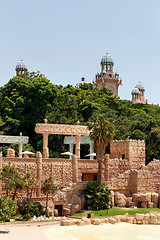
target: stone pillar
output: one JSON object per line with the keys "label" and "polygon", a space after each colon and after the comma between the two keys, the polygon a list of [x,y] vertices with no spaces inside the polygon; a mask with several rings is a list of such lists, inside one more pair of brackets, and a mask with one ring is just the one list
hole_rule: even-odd
{"label": "stone pillar", "polygon": [[76,135],[76,155],[79,160],[80,158],[80,142],[81,136],[80,135]]}
{"label": "stone pillar", "polygon": [[[2,170],[2,159],[3,155],[2,157],[2,152],[0,152],[0,174]],[[2,181],[0,179],[0,198],[2,195]]]}
{"label": "stone pillar", "polygon": [[[94,151],[93,150],[93,142],[91,142],[90,145],[90,153],[91,155]],[[92,156],[90,156],[90,159],[94,159],[94,157]]]}
{"label": "stone pillar", "polygon": [[[39,152],[38,151],[36,155],[37,163],[37,182],[38,180],[39,184],[42,179],[42,154]],[[41,187],[40,184],[37,188],[37,197],[41,197]]]}
{"label": "stone pillar", "polygon": [[106,154],[104,157],[104,167],[105,165],[104,173],[104,177],[105,181],[108,181],[108,164],[109,158],[109,154]]}
{"label": "stone pillar", "polygon": [[49,154],[48,143],[48,133],[44,133],[43,136],[43,158],[49,158]]}
{"label": "stone pillar", "polygon": [[20,143],[19,146],[19,157],[22,158],[22,153],[21,155],[23,147],[23,146],[24,145]]}
{"label": "stone pillar", "polygon": [[77,156],[76,155],[72,155],[72,164],[73,178],[73,183],[76,183],[78,180],[78,163]]}
{"label": "stone pillar", "polygon": [[[69,144],[69,150],[73,155],[73,144]],[[71,159],[72,159],[72,156],[68,157]]]}

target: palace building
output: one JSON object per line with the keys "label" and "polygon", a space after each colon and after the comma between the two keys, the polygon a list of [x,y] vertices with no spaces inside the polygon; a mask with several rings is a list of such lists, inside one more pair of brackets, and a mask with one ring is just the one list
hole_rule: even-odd
{"label": "palace building", "polygon": [[144,93],[145,89],[141,82],[139,82],[132,91],[131,93],[132,95],[132,102],[135,103],[141,103],[145,104],[147,103],[147,99],[146,101],[145,98]]}
{"label": "palace building", "polygon": [[119,75],[117,71],[114,74],[113,69],[114,63],[111,56],[107,53],[106,54],[106,55],[102,57],[101,62],[101,72],[96,74],[95,77],[95,81],[93,81],[93,85],[98,88],[102,88],[105,87],[109,89],[114,93],[112,94],[118,96],[118,89],[119,85],[122,85],[122,81],[123,80],[119,79]]}

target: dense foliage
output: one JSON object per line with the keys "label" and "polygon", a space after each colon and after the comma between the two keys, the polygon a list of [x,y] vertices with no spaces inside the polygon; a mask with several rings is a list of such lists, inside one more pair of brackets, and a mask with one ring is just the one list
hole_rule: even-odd
{"label": "dense foliage", "polygon": [[17,205],[15,201],[11,199],[6,196],[4,196],[0,198],[0,221],[7,221],[11,219],[15,214],[16,216]]}
{"label": "dense foliage", "polygon": [[[30,202],[29,211],[30,216],[33,217],[33,216],[37,216],[37,217],[42,215],[43,205],[42,207],[41,203],[37,202],[32,202],[34,201]],[[28,204],[23,205],[25,206],[19,205],[18,204],[18,209],[19,213],[23,216],[27,216],[26,215],[28,212]]]}
{"label": "dense foliage", "polygon": [[[113,118],[116,132],[115,135],[115,139],[124,139],[128,138],[133,139],[144,139],[146,142],[146,150],[147,162],[151,161],[154,158],[160,158],[160,107],[155,105],[143,104],[134,104],[130,101],[125,100],[121,100],[113,96],[109,90],[104,88],[100,89],[94,88],[92,84],[84,84],[78,90],[70,85],[65,87],[52,84],[48,79],[38,73],[26,73],[26,74],[13,77],[7,84],[0,88],[0,132],[9,135],[19,135],[20,131],[24,135],[28,135],[30,139],[30,144],[28,147],[35,151],[39,150],[42,151],[42,136],[35,133],[35,124],[43,122],[46,117],[49,123],[54,123],[75,124],[78,119],[85,126],[94,113],[102,113],[106,115],[107,118]],[[63,144],[64,136],[50,135],[49,138],[49,142],[50,156],[53,157],[59,156],[60,153],[68,150],[66,145]],[[87,153],[87,147],[82,145],[81,158]],[[4,146],[0,147],[5,150]]]}
{"label": "dense foliage", "polygon": [[11,163],[6,164],[8,165],[4,165],[0,174],[0,180],[4,181],[6,192],[7,197],[12,196],[13,201],[14,200],[16,196],[16,194],[18,190],[22,190],[24,185],[24,180],[23,178],[15,167],[16,166],[11,165]]}
{"label": "dense foliage", "polygon": [[85,202],[85,207],[88,208],[95,210],[98,209],[105,209],[109,207],[110,195],[111,195],[110,191],[106,185],[105,183],[100,183],[96,181],[91,181],[93,182],[89,182],[86,186],[85,184],[84,192]]}

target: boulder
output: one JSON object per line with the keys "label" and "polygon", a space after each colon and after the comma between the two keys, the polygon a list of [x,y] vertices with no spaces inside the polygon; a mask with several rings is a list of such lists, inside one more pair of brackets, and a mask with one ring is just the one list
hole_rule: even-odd
{"label": "boulder", "polygon": [[150,215],[150,219],[149,224],[157,225],[158,224],[158,220],[157,215],[156,215],[152,213]]}
{"label": "boulder", "polygon": [[153,208],[153,202],[148,202],[148,208]]}
{"label": "boulder", "polygon": [[116,207],[117,206],[121,207],[125,207],[126,205],[126,197],[124,196],[125,195],[118,192],[115,192],[114,197]]}
{"label": "boulder", "polygon": [[64,219],[66,220],[61,220],[60,225],[63,226],[67,226],[76,225],[78,221],[76,220]]}
{"label": "boulder", "polygon": [[149,214],[147,214],[149,213],[145,214],[143,220],[142,219],[142,224],[149,224],[150,218]]}
{"label": "boulder", "polygon": [[75,213],[80,211],[81,209],[81,205],[77,203],[78,204],[73,203],[75,204],[72,204],[71,210],[71,214],[74,215]]}
{"label": "boulder", "polygon": [[63,216],[69,216],[71,213],[69,208],[63,208]]}
{"label": "boulder", "polygon": [[151,200],[153,203],[153,208],[157,208],[158,207],[158,203],[159,195],[158,193],[152,193],[151,196]]}
{"label": "boulder", "polygon": [[108,224],[109,222],[108,218],[105,218],[105,219],[104,223]]}
{"label": "boulder", "polygon": [[142,214],[137,214],[139,213],[135,214],[136,223],[138,224],[142,224],[143,218],[144,220],[144,215]]}
{"label": "boulder", "polygon": [[78,222],[77,220],[77,225],[80,226],[85,226],[85,222],[81,220],[79,220]]}
{"label": "boulder", "polygon": [[110,224],[116,224],[117,222],[118,221],[114,218],[108,218]]}
{"label": "boulder", "polygon": [[126,200],[126,207],[131,207],[132,205],[132,197],[127,197]]}
{"label": "boulder", "polygon": [[49,216],[54,216],[54,210],[50,210],[49,212]]}
{"label": "boulder", "polygon": [[134,217],[128,217],[127,222],[133,224],[134,222]]}
{"label": "boulder", "polygon": [[101,219],[97,219],[99,218],[95,219],[97,218],[93,219],[91,219],[91,224],[95,225],[99,225],[103,223],[103,220]]}
{"label": "boulder", "polygon": [[54,216],[57,217],[58,215],[58,209],[54,209]]}
{"label": "boulder", "polygon": [[128,216],[126,215],[121,215],[121,222],[127,222],[128,220]]}
{"label": "boulder", "polygon": [[142,202],[140,203],[145,202],[151,202],[151,193],[147,193],[143,194],[133,194],[133,202]]}
{"label": "boulder", "polygon": [[90,225],[91,223],[91,219],[89,219],[84,217],[80,220],[83,221],[84,225]]}
{"label": "boulder", "polygon": [[160,225],[160,214],[157,214],[158,225],[159,223]]}
{"label": "boulder", "polygon": [[122,222],[121,221],[121,216],[117,215],[113,217],[117,222],[118,223]]}

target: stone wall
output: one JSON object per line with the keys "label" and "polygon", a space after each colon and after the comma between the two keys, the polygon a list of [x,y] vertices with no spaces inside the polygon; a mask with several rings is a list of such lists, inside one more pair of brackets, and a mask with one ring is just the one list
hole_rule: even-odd
{"label": "stone wall", "polygon": [[160,178],[160,161],[158,160],[154,160],[151,162],[146,166],[142,167],[142,169],[136,170],[129,170],[125,172],[122,174],[118,175],[118,177],[111,179],[110,184],[110,186],[113,191],[122,193],[126,196],[132,196],[133,194],[137,194],[141,193],[142,194],[148,192],[152,193],[157,192],[158,194],[159,190]]}
{"label": "stone wall", "polygon": [[117,141],[119,140],[115,140],[110,142],[110,159],[128,160],[130,164],[130,168],[134,169],[138,169],[145,165],[145,143],[142,139],[142,141],[138,140],[123,140]]}
{"label": "stone wall", "polygon": [[104,161],[105,159],[105,180],[108,181],[118,176],[128,170],[135,169],[139,169],[145,166],[145,143],[144,141],[130,140],[121,140],[119,141],[115,140],[110,143],[110,156],[106,155]]}
{"label": "stone wall", "polygon": [[[102,181],[106,182],[110,189],[124,195],[129,198],[135,194],[142,194],[150,192],[160,193],[160,161],[154,160],[145,167],[145,145],[144,141],[128,140],[122,141],[112,141],[110,148],[110,155],[105,155],[102,167]],[[39,181],[43,180],[51,175],[55,182],[61,190],[55,197],[54,200],[55,204],[60,205],[70,210],[65,211],[75,212],[81,210],[81,206],[83,202],[78,196],[82,192],[84,184],[89,180],[94,179],[93,177],[97,175],[98,171],[98,165],[97,160],[85,159],[79,159],[73,154],[72,159],[50,158],[43,158],[40,152],[36,154],[36,158],[27,158],[5,157],[0,156],[0,170],[2,166],[10,162],[17,168],[23,176],[27,171],[34,172]],[[33,191],[33,197],[45,201],[39,187]],[[5,192],[4,186],[0,182],[0,196]],[[19,194],[19,197],[26,197],[26,193],[24,192]],[[83,175],[86,177],[83,179]]]}

